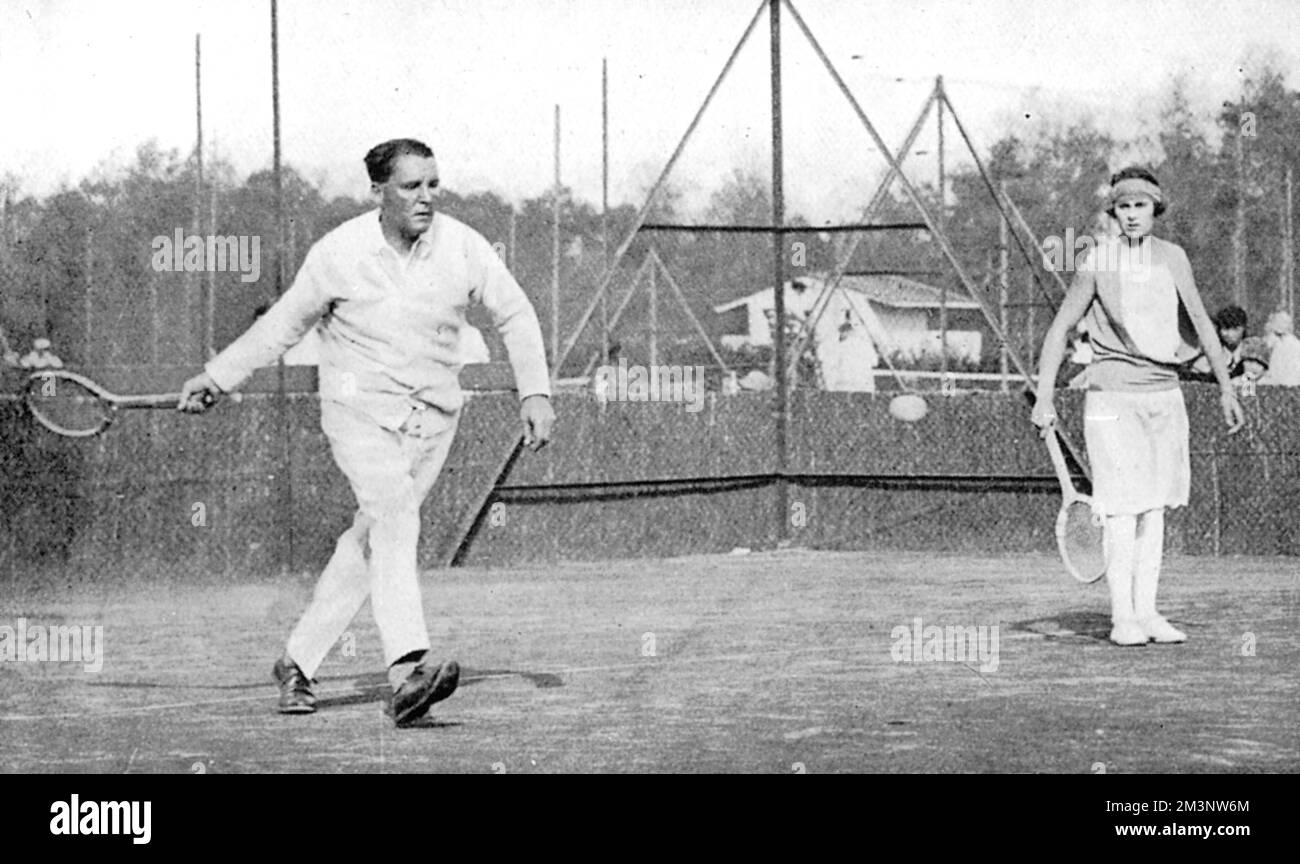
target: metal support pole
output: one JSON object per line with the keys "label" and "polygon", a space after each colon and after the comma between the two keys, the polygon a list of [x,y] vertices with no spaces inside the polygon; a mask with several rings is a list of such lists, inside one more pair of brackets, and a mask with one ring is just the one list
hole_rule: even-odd
{"label": "metal support pole", "polygon": [[[1007,340],[1008,326],[1008,232],[1009,226],[1006,217],[999,217],[999,321],[1002,340],[1000,350],[1001,392],[1008,392],[1009,358],[1010,347]],[[1000,181],[1000,192],[1003,198],[1007,197],[1005,181]]]}
{"label": "metal support pole", "polygon": [[1026,305],[1026,346],[1028,361],[1033,368],[1037,369],[1039,365],[1039,353],[1037,349],[1036,334],[1037,320],[1037,305],[1033,300],[1034,277],[1032,273],[1028,273],[1026,277],[1026,296],[1030,298]]}
{"label": "metal support pole", "polygon": [[[818,324],[847,271],[865,234],[853,233],[851,241],[836,251],[837,263],[833,274],[826,280],[825,289],[814,305],[804,322],[791,353],[796,358],[801,356],[805,345],[812,337]],[[858,222],[865,224],[871,222],[879,208],[883,205],[891,185],[900,172],[928,118],[930,109],[937,99],[937,95],[932,90],[904,141],[899,147],[888,172],[876,189],[869,203],[860,216]],[[880,355],[888,367],[894,368],[884,347],[880,346],[882,350]]]}
{"label": "metal support pole", "polygon": [[[194,234],[202,235],[203,188],[204,182],[204,152],[202,112],[201,63],[201,35],[196,33],[195,39],[196,171],[194,202]],[[199,313],[197,347],[198,363],[205,363],[208,358],[209,341],[207,335],[210,331],[208,294],[212,280],[213,267],[209,264],[206,276],[198,275],[198,299]]]}
{"label": "metal support pole", "polygon": [[756,8],[742,35],[729,56],[722,69],[647,196],[631,227],[618,248],[595,293],[566,342],[555,366],[561,365],[575,346],[599,306],[600,299],[609,289],[619,265],[628,252],[673,169],[683,153],[685,147],[757,25],[769,0],[762,0]]}
{"label": "metal support pole", "polygon": [[558,376],[560,271],[561,165],[560,145],[561,141],[561,109],[557,103],[554,110],[554,171],[553,206],[551,304],[551,320],[550,337],[553,374]]}
{"label": "metal support pole", "polygon": [[[203,363],[215,355],[215,269],[209,266],[207,274],[207,286],[204,299],[204,331],[201,339],[202,343]],[[218,234],[217,223],[217,192],[216,183],[212,181],[209,185],[209,231],[214,235]]]}
{"label": "metal support pole", "polygon": [[[992,328],[998,329],[997,317],[986,298],[979,294],[948,240],[939,230],[936,222],[918,191],[902,172],[885,143],[843,80],[816,38],[793,5],[785,0],[787,8],[814,51],[846,99],[881,154],[887,158],[896,173],[905,193],[925,223],[968,294],[975,300]],[[1033,375],[1014,352],[1009,358],[1024,381],[1032,387]],[[1004,333],[997,332],[998,338],[1005,343]]]}
{"label": "metal support pole", "polygon": [[85,332],[85,339],[81,357],[83,365],[88,367],[93,363],[91,348],[94,333],[92,324],[93,314],[93,290],[94,280],[93,276],[94,258],[93,248],[94,242],[94,227],[88,227],[86,231],[85,244],[85,294],[84,298]]}
{"label": "metal support pole", "polygon": [[1233,254],[1232,262],[1233,288],[1233,300],[1236,305],[1244,306],[1246,257],[1245,238],[1246,222],[1245,199],[1246,193],[1243,138],[1239,128],[1235,135],[1235,181],[1236,203],[1233,233],[1231,237]]}
{"label": "metal support pole", "polygon": [[[938,96],[937,103],[938,157],[938,181],[939,203],[936,218],[941,231],[946,229],[946,186],[945,163],[944,128],[945,103],[943,96],[943,76],[936,76],[935,92]],[[940,335],[941,371],[946,378],[949,368],[949,362],[947,342],[948,324],[948,294],[947,281],[943,279],[940,283],[940,300],[939,323]]]}
{"label": "metal support pole", "polygon": [[274,275],[276,296],[283,294],[284,276],[283,257],[284,229],[284,206],[283,195],[279,84],[278,41],[278,19],[277,0],[271,0],[272,99],[273,105],[273,174],[275,201],[275,251],[276,263]]}
{"label": "metal support pole", "polygon": [[[610,264],[608,236],[608,192],[609,180],[608,93],[607,58],[602,58],[602,187],[601,240],[602,265],[607,271]],[[601,315],[602,323],[601,352],[602,362],[609,362],[609,325],[607,295],[601,295]]]}
{"label": "metal support pole", "polygon": [[[777,460],[776,502],[777,508],[777,543],[782,544],[788,539],[788,490],[785,476],[787,469],[787,423],[788,419],[784,289],[785,273],[783,234],[774,230],[772,236],[773,257],[775,393],[775,441]],[[780,20],[781,16],[781,0],[769,0],[769,13],[771,39],[770,64],[772,120],[772,222],[773,228],[782,228],[785,222],[783,178],[783,151]]]}
{"label": "metal support pole", "polygon": [[649,326],[649,363],[652,368],[652,374],[657,374],[653,369],[658,363],[658,327],[657,290],[657,269],[653,264],[649,269],[648,276],[648,284],[649,308],[648,312]]}
{"label": "metal support pole", "polygon": [[[282,167],[280,102],[279,97],[278,19],[277,0],[271,0],[272,107],[273,111],[273,171],[275,198],[275,291],[277,299],[283,294],[285,281],[284,252],[284,203]],[[282,357],[277,365],[277,398],[280,406],[281,470],[277,479],[281,517],[283,521],[286,546],[286,559],[283,565],[288,572],[295,566],[294,517],[292,483],[292,458],[291,425],[285,366]]]}
{"label": "metal support pole", "polygon": [[513,272],[515,271],[516,261],[517,212],[511,203],[509,222],[508,251],[508,255],[509,269]]}
{"label": "metal support pole", "polygon": [[1285,167],[1284,186],[1284,205],[1285,209],[1283,223],[1285,234],[1284,251],[1284,278],[1282,303],[1279,308],[1294,317],[1295,255],[1294,213],[1293,192],[1293,169],[1291,165]]}

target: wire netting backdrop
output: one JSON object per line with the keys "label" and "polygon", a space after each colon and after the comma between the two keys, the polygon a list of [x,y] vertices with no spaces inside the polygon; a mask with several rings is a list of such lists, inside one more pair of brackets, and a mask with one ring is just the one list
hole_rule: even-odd
{"label": "wire netting backdrop", "polygon": [[[558,559],[676,555],[774,546],[778,519],[786,521],[791,541],[812,548],[903,548],[1016,554],[1054,551],[1052,529],[1060,498],[1050,464],[1019,396],[987,392],[931,398],[931,413],[915,424],[902,423],[889,416],[887,395],[810,393],[793,400],[787,510],[778,514],[770,394],[711,395],[700,412],[686,412],[681,405],[597,402],[584,395],[561,395],[556,401],[566,432],[542,456],[522,458],[495,496],[462,561],[493,564]],[[0,568],[7,578],[108,578],[126,572],[147,576],[240,578],[285,567],[310,571],[324,564],[336,536],[349,524],[353,504],[345,481],[329,461],[311,391],[288,398],[255,392],[200,419],[168,412],[127,412],[108,434],[87,442],[63,440],[35,426],[13,399],[0,401]],[[1300,391],[1266,387],[1246,402],[1251,423],[1237,436],[1224,434],[1215,387],[1195,385],[1186,388],[1192,425],[1193,489],[1190,507],[1171,513],[1169,548],[1183,554],[1300,555],[1295,513],[1300,511],[1300,445],[1292,419],[1300,406]],[[426,506],[420,561],[427,567],[447,562],[460,540],[458,530],[500,469],[500,451],[513,437],[517,403],[512,393],[472,397],[447,466]],[[1062,399],[1064,423],[1078,435],[1080,399]],[[254,382],[254,389],[274,391],[273,374]]]}
{"label": "wire netting backdrop", "polygon": [[[1043,547],[1055,491],[1017,389],[1020,371],[1030,370],[1083,240],[1104,232],[1105,183],[1113,167],[1133,160],[1151,163],[1171,205],[1156,232],[1186,248],[1210,311],[1234,302],[1247,310],[1253,335],[1269,311],[1294,307],[1293,176],[1300,159],[1300,102],[1281,68],[1251,68],[1214,118],[1197,117],[1177,82],[1143,137],[1123,141],[1097,127],[1104,104],[1028,121],[1028,93],[1005,94],[1016,120],[995,125],[980,81],[904,78],[821,50],[828,10],[804,9],[814,39],[784,10],[780,138],[773,137],[772,46],[760,4],[714,41],[717,73],[682,91],[654,93],[641,57],[610,58],[612,199],[606,213],[591,183],[601,150],[598,58],[589,58],[591,102],[558,110],[481,122],[510,124],[490,158],[534,174],[526,192],[506,194],[450,129],[430,137],[446,181],[439,208],[483,233],[510,267],[536,308],[570,419],[546,461],[522,461],[500,494],[520,517],[478,536],[470,557],[516,559],[541,537],[552,555],[645,554],[794,540],[828,546],[880,543],[1003,549]],[[48,194],[34,195],[10,172],[0,182],[0,325],[19,352],[47,336],[57,356],[121,393],[174,390],[288,285],[313,242],[371,206],[361,160],[372,140],[340,152],[286,126],[283,170],[272,172],[268,128],[265,157],[238,168],[221,147],[167,147],[151,141]],[[201,422],[156,413],[122,418],[109,435],[84,445],[36,432],[13,401],[4,402],[5,557],[9,563],[154,554],[168,561],[209,560],[216,569],[313,564],[351,505],[318,431],[309,372],[280,399],[264,395]],[[1198,552],[1294,552],[1295,438],[1287,419],[1297,394],[1265,387],[1247,400],[1252,426],[1227,439],[1204,388],[1191,387],[1197,500],[1174,519],[1175,545]],[[301,43],[281,53],[285,114],[299,118],[410,95],[319,83]],[[592,400],[602,366],[671,381],[672,370],[704,368],[703,389],[649,399],[623,376]],[[461,516],[490,461],[471,448],[451,463],[439,502]],[[896,423],[869,390],[925,390],[932,412],[918,424]],[[246,118],[249,95],[212,73],[203,85],[242,135],[265,122]],[[515,420],[502,405],[467,410],[465,423],[488,452]],[[192,505],[211,502],[228,518],[195,535]],[[663,144],[655,160],[629,164],[622,156],[642,137]],[[309,31],[306,9],[285,10],[282,39]],[[472,310],[495,362],[506,358],[489,320]],[[216,70],[245,56],[218,43],[204,47]],[[782,424],[772,386],[783,368],[792,391]],[[643,528],[600,539],[610,512]],[[426,539],[425,560],[439,560],[452,533]],[[777,501],[802,505],[803,526],[774,511]],[[885,151],[899,159],[911,190],[890,174]],[[774,148],[781,149],[782,184],[774,182]],[[280,389],[273,372],[262,374],[264,392]],[[775,357],[779,333],[790,356]]]}

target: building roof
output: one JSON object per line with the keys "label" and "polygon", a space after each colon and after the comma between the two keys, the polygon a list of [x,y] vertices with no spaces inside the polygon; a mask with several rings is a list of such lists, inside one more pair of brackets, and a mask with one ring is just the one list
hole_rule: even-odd
{"label": "building roof", "polygon": [[[942,292],[940,288],[900,276],[886,275],[846,276],[840,282],[841,287],[859,292],[872,302],[897,308],[938,308],[943,305]],[[979,305],[962,291],[949,291],[946,300],[947,307],[953,309],[980,309]]]}
{"label": "building roof", "polygon": [[[942,304],[941,289],[902,276],[890,275],[870,275],[866,276],[844,276],[840,282],[840,287],[858,293],[873,303],[894,308],[939,308]],[[769,287],[713,308],[717,314],[757,302],[771,302],[773,292]],[[949,309],[979,309],[979,304],[962,292],[949,291],[946,304]],[[819,296],[825,286],[822,276],[796,278],[793,282],[802,284]]]}

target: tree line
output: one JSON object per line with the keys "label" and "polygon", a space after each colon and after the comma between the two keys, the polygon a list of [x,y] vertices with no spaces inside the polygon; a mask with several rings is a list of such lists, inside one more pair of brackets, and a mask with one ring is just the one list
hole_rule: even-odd
{"label": "tree line", "polygon": [[[195,157],[149,143],[138,148],[133,163],[42,198],[21,195],[21,178],[6,177],[0,226],[0,325],[17,348],[46,335],[66,362],[75,365],[194,364],[231,341],[251,323],[254,311],[285,288],[310,245],[335,226],[375,205],[345,196],[328,199],[298,169],[282,168],[283,260],[276,260],[276,177],[265,169],[240,180],[229,163],[211,159],[200,172]],[[1287,301],[1288,273],[1294,280],[1295,244],[1287,245],[1300,169],[1300,92],[1287,88],[1284,70],[1267,66],[1245,79],[1238,97],[1223,102],[1211,133],[1191,109],[1185,82],[1177,79],[1151,117],[1151,131],[1140,140],[1119,141],[1087,120],[1049,130],[1031,139],[1005,135],[981,155],[994,185],[1003,185],[1040,239],[1090,232],[1103,205],[1102,186],[1128,152],[1157,153],[1147,163],[1160,179],[1170,205],[1156,233],[1186,248],[1209,308],[1237,302],[1255,323]],[[773,254],[769,235],[644,231],[636,236],[611,284],[605,309],[593,315],[564,372],[575,375],[601,346],[599,323],[621,304],[652,245],[669,268],[696,316],[715,339],[729,325],[710,312],[713,306],[770,286]],[[532,299],[550,341],[553,197],[548,193],[514,205],[491,192],[462,193],[445,190],[439,208],[474,227],[495,244]],[[607,213],[561,189],[559,341],[567,341],[603,279],[607,261],[634,224],[639,207],[623,203]],[[975,165],[958,159],[942,197],[933,179],[917,184],[928,208],[939,216],[962,267],[991,299],[999,276],[999,214]],[[737,169],[720,179],[703,212],[685,212],[681,193],[669,182],[650,212],[650,222],[767,225],[771,217],[771,184],[755,172]],[[156,237],[183,234],[260,236],[263,258],[257,280],[246,281],[239,272],[195,273],[159,270],[152,258]],[[922,282],[963,291],[927,231],[890,231],[864,234],[849,270],[911,272]],[[1013,247],[1007,270],[1010,340],[1032,358],[1061,290],[1039,260],[1025,261]],[[807,229],[782,236],[790,276],[828,272],[835,267],[848,236],[824,233],[795,213],[787,224]],[[656,313],[663,362],[712,362],[672,294],[660,284]],[[644,285],[627,305],[612,340],[617,351],[644,363],[649,339],[649,292]],[[876,217],[881,222],[918,220],[896,186]],[[474,318],[500,357],[487,321]]]}

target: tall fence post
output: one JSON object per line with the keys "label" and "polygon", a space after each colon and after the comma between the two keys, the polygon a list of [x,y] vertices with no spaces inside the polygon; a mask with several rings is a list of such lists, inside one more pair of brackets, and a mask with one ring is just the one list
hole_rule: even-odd
{"label": "tall fence post", "polygon": [[787,448],[788,394],[787,390],[784,285],[785,279],[783,229],[785,218],[783,188],[783,148],[780,21],[781,0],[770,0],[769,7],[771,41],[770,62],[772,121],[772,223],[774,315],[775,436],[777,455],[777,479],[775,485],[777,512],[777,543],[781,546],[788,538],[788,491],[786,476],[788,455]]}

